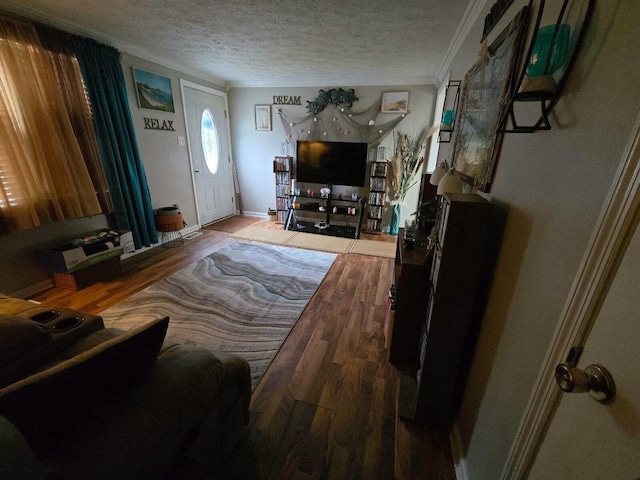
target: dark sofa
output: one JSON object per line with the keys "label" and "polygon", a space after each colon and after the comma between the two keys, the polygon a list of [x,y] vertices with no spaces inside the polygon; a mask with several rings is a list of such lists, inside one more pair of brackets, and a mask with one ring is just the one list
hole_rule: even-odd
{"label": "dark sofa", "polygon": [[170,319],[162,318],[127,332],[105,327],[100,317],[66,309],[49,309],[33,303],[0,295],[0,478],[7,480],[20,479],[119,479],[212,478],[223,478],[225,464],[247,425],[251,387],[249,365],[239,357],[175,343],[165,336]]}

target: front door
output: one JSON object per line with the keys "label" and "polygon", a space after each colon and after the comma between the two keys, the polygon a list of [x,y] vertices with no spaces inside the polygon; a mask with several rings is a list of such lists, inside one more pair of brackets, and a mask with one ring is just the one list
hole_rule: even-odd
{"label": "front door", "polygon": [[205,225],[233,214],[235,210],[235,202],[232,179],[232,169],[229,145],[225,104],[225,97],[186,86],[183,89],[190,151],[196,197],[199,225]]}

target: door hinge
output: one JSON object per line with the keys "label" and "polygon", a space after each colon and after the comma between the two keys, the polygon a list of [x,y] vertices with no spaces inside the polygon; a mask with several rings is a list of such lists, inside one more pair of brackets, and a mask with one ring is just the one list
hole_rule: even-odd
{"label": "door hinge", "polygon": [[225,120],[227,117],[227,112],[225,109],[224,113],[225,115]]}
{"label": "door hinge", "polygon": [[231,202],[234,203],[234,198],[232,195]]}

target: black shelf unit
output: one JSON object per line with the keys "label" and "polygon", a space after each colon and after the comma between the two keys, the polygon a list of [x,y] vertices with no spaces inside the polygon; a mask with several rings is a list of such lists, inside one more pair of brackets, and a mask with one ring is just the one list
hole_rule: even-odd
{"label": "black shelf unit", "polygon": [[365,197],[350,198],[331,194],[327,197],[310,196],[305,194],[290,194],[289,199],[289,205],[284,230],[299,231],[324,235],[358,239],[360,235],[364,209],[366,205]]}
{"label": "black shelf unit", "polygon": [[369,183],[368,217],[366,227],[367,233],[379,234],[382,233],[382,229],[384,209],[386,198],[386,180],[388,168],[388,162],[384,161],[371,162],[371,169]]}
{"label": "black shelf unit", "polygon": [[275,156],[273,163],[273,169],[275,176],[276,200],[276,222],[283,224],[285,223],[289,206],[289,198],[291,186],[292,156]]}

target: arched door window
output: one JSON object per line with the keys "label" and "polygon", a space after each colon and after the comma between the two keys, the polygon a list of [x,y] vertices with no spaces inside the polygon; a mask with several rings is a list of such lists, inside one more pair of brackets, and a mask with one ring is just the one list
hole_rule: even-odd
{"label": "arched door window", "polygon": [[218,135],[213,119],[212,112],[208,109],[204,109],[201,120],[201,134],[203,153],[206,165],[211,174],[216,174],[219,167],[219,158]]}

